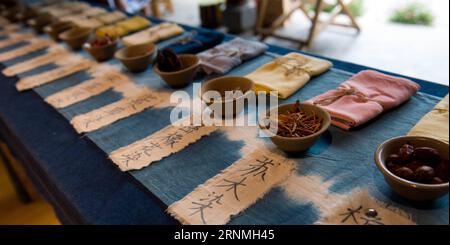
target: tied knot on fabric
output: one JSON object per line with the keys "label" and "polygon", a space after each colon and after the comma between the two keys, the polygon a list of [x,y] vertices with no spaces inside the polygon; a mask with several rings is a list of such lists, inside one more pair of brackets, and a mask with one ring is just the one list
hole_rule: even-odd
{"label": "tied knot on fabric", "polygon": [[178,40],[175,44],[185,45],[192,42],[195,43],[199,44],[200,46],[204,46],[204,43],[199,40],[194,38],[195,35],[197,35],[197,33],[196,31],[192,31],[189,35],[185,37]]}
{"label": "tied knot on fabric", "polygon": [[225,57],[229,58],[238,57],[240,58],[242,56],[243,52],[240,48],[235,48],[223,50],[220,50],[216,48],[212,48],[212,53],[216,53],[208,58],[207,61],[209,62],[217,58],[221,57]]}
{"label": "tied knot on fabric", "polygon": [[306,58],[300,59],[302,60],[286,57],[281,57],[276,60],[275,63],[286,70],[285,72],[285,76],[288,76],[294,74],[298,76],[305,74],[311,74],[310,70],[304,67],[309,61],[310,60]]}
{"label": "tied knot on fabric", "polygon": [[366,95],[355,88],[351,86],[343,86],[336,89],[337,93],[334,95],[320,99],[314,101],[313,104],[316,105],[323,106],[327,106],[346,96],[356,96],[359,100],[359,102],[364,103],[365,103],[370,100]]}

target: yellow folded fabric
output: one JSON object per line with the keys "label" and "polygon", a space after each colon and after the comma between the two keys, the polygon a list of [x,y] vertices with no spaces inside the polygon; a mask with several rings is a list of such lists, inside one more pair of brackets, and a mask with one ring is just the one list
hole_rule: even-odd
{"label": "yellow folded fabric", "polygon": [[126,15],[123,13],[119,11],[115,11],[100,15],[95,17],[96,19],[104,24],[112,24],[126,18]]}
{"label": "yellow folded fabric", "polygon": [[125,46],[137,45],[150,42],[155,43],[183,33],[185,31],[181,27],[176,24],[172,23],[163,23],[136,33],[123,38],[122,40]]}
{"label": "yellow folded fabric", "polygon": [[103,24],[103,23],[95,19],[91,18],[90,19],[84,18],[78,18],[70,20],[74,25],[81,27],[86,27],[94,29],[98,28],[104,25]]}
{"label": "yellow folded fabric", "polygon": [[110,26],[105,26],[98,28],[95,32],[95,36],[98,37],[105,37],[107,34],[109,37],[118,38],[124,36],[128,34],[128,31],[124,28],[119,26],[113,25],[108,25]]}
{"label": "yellow folded fabric", "polygon": [[296,53],[290,53],[286,55],[278,58],[277,59],[262,66],[253,72],[247,75],[246,77],[252,80],[255,84],[255,92],[264,92],[277,91],[280,98],[285,99],[293,94],[307,83],[312,76],[318,75],[326,71],[332,67],[332,63],[328,61]]}
{"label": "yellow folded fabric", "polygon": [[434,109],[422,118],[414,128],[410,131],[408,135],[429,137],[444,141],[448,143],[449,141],[449,95],[447,95]]}
{"label": "yellow folded fabric", "polygon": [[129,32],[133,32],[138,31],[145,28],[150,26],[151,24],[151,22],[147,19],[143,17],[139,16],[135,16],[126,20],[118,22],[116,25],[117,26],[122,28],[128,31]]}

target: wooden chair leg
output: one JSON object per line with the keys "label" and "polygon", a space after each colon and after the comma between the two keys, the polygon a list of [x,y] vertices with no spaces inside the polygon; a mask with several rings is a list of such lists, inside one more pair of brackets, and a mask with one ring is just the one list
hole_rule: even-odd
{"label": "wooden chair leg", "polygon": [[304,45],[300,45],[300,49],[304,48],[305,47],[310,48],[313,42],[316,35],[317,28],[319,24],[319,17],[324,5],[323,4],[323,0],[317,0],[316,3],[314,10],[314,14],[311,27],[309,32],[308,37]]}
{"label": "wooden chair leg", "polygon": [[30,203],[32,200],[31,196],[21,181],[16,171],[9,160],[5,155],[3,151],[0,146],[0,159],[4,164],[16,192],[21,202],[25,204]]}
{"label": "wooden chair leg", "polygon": [[338,4],[341,6],[342,10],[343,13],[348,16],[351,22],[351,24],[359,33],[361,30],[361,29],[355,18],[348,8],[348,7],[342,0],[338,0]]}

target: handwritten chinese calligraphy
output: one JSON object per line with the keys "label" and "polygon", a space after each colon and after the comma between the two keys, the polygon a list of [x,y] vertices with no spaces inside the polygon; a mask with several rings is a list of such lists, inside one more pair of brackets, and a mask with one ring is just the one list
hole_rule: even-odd
{"label": "handwritten chinese calligraphy", "polygon": [[140,169],[149,165],[154,162],[159,160],[183,149],[190,144],[195,142],[204,136],[208,135],[217,129],[215,127],[197,126],[177,126],[171,125],[147,137],[128,146],[119,149],[111,153],[110,156],[113,162],[117,164],[122,171],[124,171]]}
{"label": "handwritten chinese calligraphy", "polygon": [[61,46],[53,46],[48,49],[48,53],[19,63],[17,63],[3,70],[3,74],[7,76],[13,76],[33,69],[38,67],[52,63],[56,60],[64,59],[65,57],[69,55],[69,52]]}
{"label": "handwritten chinese calligraphy", "polygon": [[76,57],[72,57],[69,59],[73,61],[71,64],[62,66],[55,69],[20,79],[16,84],[17,91],[22,91],[31,89],[56,80],[70,75],[80,71],[85,70],[90,68],[96,64],[96,62],[82,58]]}
{"label": "handwritten chinese calligraphy", "polygon": [[0,53],[0,62],[5,62],[3,61],[9,60],[16,57],[22,56],[27,54],[47,47],[53,44],[55,44],[54,42],[48,39],[39,39],[35,38],[37,39],[32,39],[28,45],[2,53]]}
{"label": "handwritten chinese calligraphy", "polygon": [[0,48],[2,48],[18,43],[34,37],[34,35],[30,32],[26,32],[24,33],[18,33],[10,34],[8,38],[0,41]]}
{"label": "handwritten chinese calligraphy", "polygon": [[214,177],[198,187],[192,192],[179,201],[169,206],[168,212],[179,220],[184,224],[206,224],[217,225],[226,224],[232,216],[238,214],[261,198],[271,189],[276,185],[286,179],[294,169],[294,163],[283,157],[269,151],[253,150],[252,153],[248,154]]}
{"label": "handwritten chinese calligraphy", "polygon": [[119,82],[128,82],[130,81],[128,77],[115,71],[111,71],[95,78],[81,83],[77,85],[63,90],[47,97],[45,101],[50,104],[56,108],[63,108],[74,104],[87,99],[91,97],[99,94],[107,90],[112,87]]}
{"label": "handwritten chinese calligraphy", "polygon": [[72,124],[78,133],[89,132],[96,130],[105,126],[113,123],[119,120],[138,113],[146,109],[155,105],[160,102],[160,97],[155,93],[146,89],[140,93],[132,97],[125,98],[116,102],[103,107],[92,111],[85,114],[74,117],[71,121]]}

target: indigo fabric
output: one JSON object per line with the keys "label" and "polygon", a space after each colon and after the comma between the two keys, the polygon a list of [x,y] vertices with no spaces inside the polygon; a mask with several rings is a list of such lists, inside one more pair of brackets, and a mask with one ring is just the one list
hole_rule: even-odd
{"label": "indigo fabric", "polygon": [[[138,171],[123,173],[107,158],[107,154],[116,149],[143,138],[170,124],[169,119],[171,107],[152,108],[85,135],[78,135],[67,120],[72,117],[121,99],[122,95],[110,90],[79,103],[58,111],[46,104],[39,96],[44,97],[90,78],[84,71],[45,85],[28,92],[18,93],[13,86],[17,79],[1,77],[0,90],[0,126],[2,138],[6,138],[21,151],[32,172],[40,179],[43,191],[66,219],[74,223],[105,224],[170,224],[177,223],[164,212],[167,206],[180,199],[241,157],[240,151],[245,145],[244,140],[230,140],[226,132],[218,131],[200,140],[181,151]],[[373,196],[382,201],[393,204],[413,215],[419,224],[448,224],[448,195],[425,207],[417,207],[394,195],[373,163],[373,153],[377,145],[388,138],[405,134],[429,111],[440,101],[439,94],[444,87],[415,80],[434,94],[420,92],[408,102],[391,111],[386,112],[375,120],[350,132],[332,126],[314,147],[304,154],[288,156],[298,162],[297,175],[304,176],[310,174],[316,175],[325,181],[340,176],[345,177],[336,180],[330,188],[330,193],[345,194],[357,186],[368,188]],[[312,224],[320,218],[319,210],[311,203],[303,203],[288,197],[282,188],[276,188],[244,212],[231,220],[231,224]],[[290,103],[298,99],[306,100],[336,87],[349,78],[362,67],[335,61],[334,68],[313,80],[283,103]],[[148,86],[157,91],[173,91],[150,68],[143,73],[131,74],[136,83]],[[226,75],[245,75],[263,64],[273,60],[273,55],[265,54],[235,68]],[[292,51],[283,49],[271,48],[279,54]],[[194,96],[192,85],[183,90]],[[122,69],[118,60],[108,62]],[[197,78],[197,82],[202,82],[212,77]],[[171,43],[167,41],[157,46],[162,47]],[[47,66],[37,69],[53,69]]]}
{"label": "indigo fabric", "polygon": [[184,38],[183,38],[172,44],[167,46],[167,48],[172,49],[175,53],[180,54],[196,54],[205,50],[212,48],[221,43],[224,39],[225,35],[219,32],[206,30],[200,30],[198,31],[194,31],[190,34]]}

